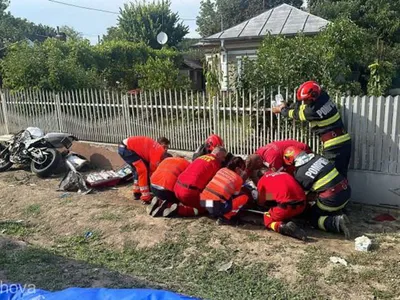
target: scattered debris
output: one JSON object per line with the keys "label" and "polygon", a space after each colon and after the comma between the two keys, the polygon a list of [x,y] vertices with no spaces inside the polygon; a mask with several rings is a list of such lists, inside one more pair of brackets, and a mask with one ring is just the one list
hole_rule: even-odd
{"label": "scattered debris", "polygon": [[384,213],[386,214],[382,214],[377,216],[372,220],[379,222],[392,221],[396,221],[396,218],[395,218],[391,215],[387,213]]}
{"label": "scattered debris", "polygon": [[355,239],[355,250],[357,251],[368,252],[370,249],[372,244],[372,240],[365,236],[362,236]]}
{"label": "scattered debris", "polygon": [[84,236],[86,240],[87,239],[90,238],[94,235],[93,234],[92,232],[86,232]]}
{"label": "scattered debris", "polygon": [[28,185],[32,187],[38,186],[36,184],[32,183]]}
{"label": "scattered debris", "polygon": [[223,264],[218,267],[218,271],[221,272],[225,272],[229,271],[232,267],[233,265],[233,261],[230,261],[230,262]]}
{"label": "scattered debris", "polygon": [[341,264],[347,267],[348,265],[347,261],[346,260],[339,257],[330,257],[330,261],[335,264],[339,263],[340,264]]}

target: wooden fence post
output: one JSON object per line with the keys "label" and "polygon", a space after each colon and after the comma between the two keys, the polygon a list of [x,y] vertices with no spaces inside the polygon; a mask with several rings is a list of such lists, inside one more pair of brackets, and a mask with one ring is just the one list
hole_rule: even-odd
{"label": "wooden fence post", "polygon": [[62,115],[61,106],[60,97],[59,93],[57,93],[55,98],[56,110],[57,117],[58,121],[59,132],[63,132],[63,126]]}
{"label": "wooden fence post", "polygon": [[2,108],[4,120],[5,125],[6,133],[9,134],[8,119],[7,108],[6,103],[6,99],[3,90],[0,91],[0,92]]}
{"label": "wooden fence post", "polygon": [[219,123],[218,116],[218,99],[215,95],[212,99],[213,103],[212,115],[213,123],[213,133],[215,134],[219,134],[218,121]]}

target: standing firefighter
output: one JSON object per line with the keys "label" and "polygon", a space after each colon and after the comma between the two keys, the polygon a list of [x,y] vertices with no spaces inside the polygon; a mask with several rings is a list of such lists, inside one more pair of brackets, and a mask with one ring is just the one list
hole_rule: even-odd
{"label": "standing firefighter", "polygon": [[164,137],[160,138],[156,141],[148,137],[140,136],[136,136],[125,139],[119,146],[118,153],[134,170],[134,185],[133,189],[134,197],[137,200],[141,199],[144,204],[149,204],[152,198],[149,188],[149,177],[156,169],[159,163],[162,161],[170,143],[168,139]]}
{"label": "standing firefighter", "polygon": [[209,136],[205,142],[205,143],[200,146],[195,152],[192,159],[193,161],[198,158],[204,155],[211,154],[212,151],[217,147],[224,147],[224,143],[222,139],[222,138],[217,135],[213,134],[214,135]]}
{"label": "standing firefighter", "polygon": [[295,178],[306,191],[310,191],[317,194],[316,204],[311,209],[312,218],[311,216],[312,225],[325,231],[339,233],[344,233],[346,238],[350,238],[350,233],[348,227],[349,221],[346,215],[342,211],[348,203],[351,196],[351,189],[345,177],[341,175],[330,161],[319,155],[306,153],[300,149],[294,147],[290,147],[284,151],[284,159],[286,164],[295,166],[296,170],[294,174]]}
{"label": "standing firefighter", "polygon": [[151,185],[151,191],[155,197],[153,199],[150,206],[148,208],[148,213],[154,217],[160,216],[165,208],[167,208],[168,204],[179,203],[179,201],[176,197],[174,191],[174,187],[177,181],[178,177],[191,163],[182,157],[168,157],[160,163],[158,167],[151,177],[150,179]]}
{"label": "standing firefighter", "polygon": [[296,103],[293,108],[287,108],[285,103],[278,107],[273,108],[273,113],[281,113],[283,116],[302,121],[309,121],[311,126],[319,136],[323,144],[324,151],[323,155],[333,163],[340,174],[347,178],[347,174],[351,153],[351,137],[346,131],[340,115],[336,106],[330,99],[329,95],[324,91],[322,91],[320,86],[315,81],[307,81],[301,85],[297,91],[297,101],[304,101],[304,104]]}
{"label": "standing firefighter", "polygon": [[200,196],[200,200],[201,206],[206,208],[211,215],[218,218],[219,223],[226,224],[231,224],[235,223],[236,217],[242,207],[246,205],[249,199],[247,195],[240,193],[243,184],[247,177],[245,170],[246,169],[246,165],[243,159],[239,157],[234,157],[228,164],[226,168],[220,169],[203,191]]}
{"label": "standing firefighter", "polygon": [[267,201],[276,201],[277,205],[264,214],[264,223],[266,227],[276,232],[302,240],[306,240],[306,233],[293,222],[289,220],[303,213],[306,207],[306,196],[303,189],[301,187],[292,176],[284,172],[280,172],[268,171],[259,181],[257,187],[259,197],[258,200],[259,205],[263,206]]}

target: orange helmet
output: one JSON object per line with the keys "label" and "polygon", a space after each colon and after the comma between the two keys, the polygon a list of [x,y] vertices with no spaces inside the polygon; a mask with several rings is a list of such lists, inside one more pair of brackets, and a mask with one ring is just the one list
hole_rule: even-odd
{"label": "orange helmet", "polygon": [[224,145],[224,143],[222,139],[218,135],[212,134],[214,135],[209,136],[206,141],[207,147],[209,151],[213,151],[215,147],[223,147]]}
{"label": "orange helmet", "polygon": [[284,150],[283,159],[285,164],[289,166],[292,165],[294,165],[296,159],[300,154],[305,153],[304,151],[299,148],[291,146]]}
{"label": "orange helmet", "polygon": [[314,101],[320,96],[321,92],[321,88],[316,81],[307,81],[300,86],[297,91],[297,100],[300,101],[310,100]]}

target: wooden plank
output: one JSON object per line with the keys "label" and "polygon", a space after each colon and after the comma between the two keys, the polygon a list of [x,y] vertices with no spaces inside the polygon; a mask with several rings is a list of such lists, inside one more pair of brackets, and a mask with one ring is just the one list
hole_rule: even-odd
{"label": "wooden plank", "polygon": [[360,101],[361,103],[360,98],[361,97],[357,96],[353,98],[353,110],[352,127],[355,133],[353,137],[354,141],[353,158],[353,159],[350,164],[351,168],[353,169],[357,168],[359,162],[360,136],[360,106],[361,108]]}
{"label": "wooden plank", "polygon": [[229,147],[230,146],[230,142],[228,138],[227,140],[227,131],[226,114],[226,93],[223,93],[222,102],[222,108],[223,112],[222,113],[222,131],[221,129],[222,139],[223,139],[225,143],[225,147]]}
{"label": "wooden plank", "polygon": [[181,132],[179,129],[180,126],[179,121],[180,120],[179,116],[178,101],[178,97],[176,89],[174,91],[174,96],[175,102],[174,100],[175,106],[175,123],[176,125],[174,129],[177,133],[177,143],[178,149],[184,149],[184,145],[182,139]]}
{"label": "wooden plank", "polygon": [[193,124],[190,119],[189,105],[189,101],[188,92],[186,89],[185,94],[186,102],[185,100],[186,106],[186,127],[186,134],[188,135],[186,139],[188,143],[187,150],[190,151],[193,149],[192,144],[193,137],[192,126]]}
{"label": "wooden plank", "polygon": [[250,91],[248,95],[249,103],[249,115],[248,113],[249,124],[247,128],[247,134],[246,132],[247,142],[247,147],[248,151],[247,153],[251,154],[252,144],[252,139],[253,135],[252,128],[252,118],[251,114],[252,106],[252,92]]}
{"label": "wooden plank", "polygon": [[202,133],[202,143],[206,138],[206,137],[204,133],[208,132],[207,131],[208,124],[207,119],[206,102],[206,93],[204,92],[203,91],[202,96],[203,111],[203,115],[204,131]]}
{"label": "wooden plank", "polygon": [[259,106],[260,99],[259,101],[260,97],[259,89],[257,89],[256,96],[256,145],[255,143],[254,151],[260,147],[261,145],[260,127],[260,122],[259,118],[260,112],[260,104]]}
{"label": "wooden plank", "polygon": [[375,163],[374,170],[377,171],[381,171],[382,167],[382,158],[383,136],[383,130],[384,118],[385,98],[380,96],[377,100],[377,113],[376,124],[377,128],[375,144],[375,160],[374,158]]}
{"label": "wooden plank", "polygon": [[246,125],[245,106],[245,93],[243,90],[242,95],[242,119],[241,138],[242,152],[243,150],[242,154],[243,152],[246,156],[248,153],[248,149],[246,146],[246,133],[245,135],[246,129]]}
{"label": "wooden plank", "polygon": [[345,99],[346,115],[347,125],[347,129],[350,134],[351,134],[352,138],[352,151],[351,160],[349,166],[350,168],[352,165],[352,160],[354,160],[354,141],[353,122],[352,124],[353,116],[353,98],[349,96]]}
{"label": "wooden plank", "polygon": [[377,110],[376,97],[369,97],[368,102],[368,106],[369,106],[368,110],[367,133],[367,154],[366,159],[368,163],[367,164],[366,169],[369,170],[374,170],[374,159],[375,161],[374,152],[375,145],[374,143],[376,138],[377,130],[376,122]]}
{"label": "wooden plank", "polygon": [[272,110],[273,92],[272,87],[270,90],[269,100],[270,116],[270,135],[271,141],[268,142],[271,142],[275,140],[274,128],[273,123],[274,114],[273,116]]}
{"label": "wooden plank", "polygon": [[390,146],[389,169],[389,173],[391,174],[395,174],[397,173],[397,169],[399,152],[399,126],[399,96],[396,96],[396,97],[392,99],[393,103],[392,110],[392,128],[390,138]]}
{"label": "wooden plank", "polygon": [[366,170],[368,161],[367,160],[367,138],[368,134],[367,130],[368,122],[368,111],[367,100],[368,100],[366,96],[365,96],[361,98],[361,102],[360,123],[360,135],[359,152],[359,161],[357,165],[357,169],[359,169]]}
{"label": "wooden plank", "polygon": [[[236,104],[236,121],[235,128],[239,129],[239,97],[239,91],[236,91],[235,93],[236,101],[235,106]],[[234,130],[236,131],[235,138],[235,154],[239,154],[241,152],[240,149],[240,134],[239,130]]]}
{"label": "wooden plank", "polygon": [[391,145],[391,136],[390,138],[392,124],[393,98],[390,96],[385,99],[385,105],[384,110],[385,108],[383,131],[384,129],[383,136],[383,147],[382,164],[381,171],[384,172],[388,172],[389,170],[389,164]]}

